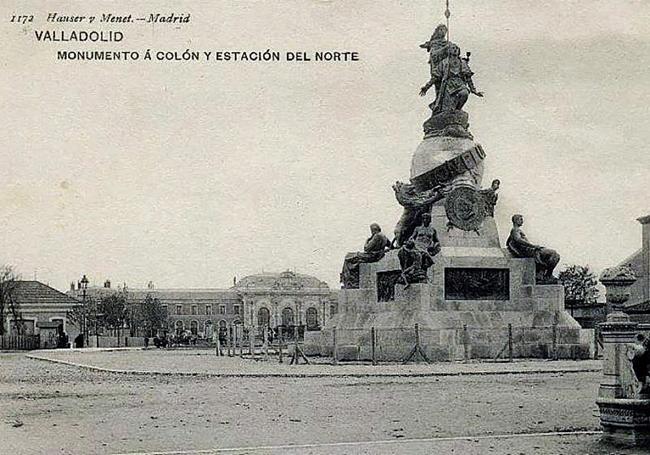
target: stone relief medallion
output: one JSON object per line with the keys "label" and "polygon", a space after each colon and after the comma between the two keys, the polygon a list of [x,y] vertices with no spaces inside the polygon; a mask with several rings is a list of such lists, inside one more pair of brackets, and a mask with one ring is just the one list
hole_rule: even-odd
{"label": "stone relief medallion", "polygon": [[455,227],[467,231],[478,231],[486,215],[486,205],[484,196],[474,189],[468,186],[462,186],[453,190],[447,195],[445,203],[445,209],[447,217],[449,221],[448,226],[450,228]]}

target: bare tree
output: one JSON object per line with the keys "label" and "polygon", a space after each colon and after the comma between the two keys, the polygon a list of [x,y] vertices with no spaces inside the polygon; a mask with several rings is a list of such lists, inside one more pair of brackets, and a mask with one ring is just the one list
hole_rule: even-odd
{"label": "bare tree", "polygon": [[18,334],[22,333],[24,328],[22,322],[23,320],[16,297],[17,282],[20,278],[16,273],[13,267],[8,265],[4,265],[0,267],[0,336],[6,334],[5,323],[7,315],[11,315]]}

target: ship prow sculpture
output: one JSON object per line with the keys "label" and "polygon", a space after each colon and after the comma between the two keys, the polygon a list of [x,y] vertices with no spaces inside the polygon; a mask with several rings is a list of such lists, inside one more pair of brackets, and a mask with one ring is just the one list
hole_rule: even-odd
{"label": "ship prow sculpture", "polygon": [[318,339],[306,340],[318,345],[322,354],[346,358],[403,361],[409,359],[415,348],[426,359],[450,360],[468,358],[498,358],[509,344],[509,356],[525,357],[583,358],[589,356],[589,346],[580,342],[580,325],[565,311],[563,287],[555,283],[552,272],[560,258],[555,250],[530,243],[522,229],[523,216],[512,215],[513,225],[506,246],[502,248],[494,216],[501,182],[497,179],[487,188],[482,188],[485,152],[469,131],[469,116],[463,109],[471,96],[484,97],[474,84],[469,51],[461,58],[461,47],[449,40],[448,26],[441,24],[436,27],[430,39],[420,46],[428,52],[429,78],[419,93],[425,97],[435,90],[435,97],[430,104],[431,116],[424,123],[424,138],[413,154],[409,183],[396,182],[393,187],[397,201],[403,208],[403,213],[395,228],[392,242],[375,223],[362,251],[346,254],[342,270],[338,312],[323,329]]}

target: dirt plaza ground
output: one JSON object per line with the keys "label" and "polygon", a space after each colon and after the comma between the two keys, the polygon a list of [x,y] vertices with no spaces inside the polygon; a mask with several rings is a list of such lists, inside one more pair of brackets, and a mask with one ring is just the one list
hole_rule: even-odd
{"label": "dirt plaza ground", "polygon": [[[629,454],[642,452],[599,445],[598,411],[595,400],[601,374],[597,362],[519,362],[512,364],[446,364],[405,366],[411,376],[397,376],[392,373],[401,366],[350,365],[346,366],[308,365],[293,370],[288,365],[231,358],[219,358],[202,351],[135,350],[108,352],[50,351],[33,354],[71,364],[52,363],[27,357],[24,353],[0,353],[0,453],[21,454],[166,454],[179,453],[281,454],[419,454],[442,453],[467,454]],[[72,364],[111,370],[133,370],[139,375],[91,370]],[[248,374],[237,378],[229,374],[246,370]]]}

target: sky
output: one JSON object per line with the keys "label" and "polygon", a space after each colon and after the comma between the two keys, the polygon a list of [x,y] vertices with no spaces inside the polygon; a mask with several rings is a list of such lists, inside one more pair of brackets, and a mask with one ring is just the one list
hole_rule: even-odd
{"label": "sky", "polygon": [[[418,97],[419,88],[428,80],[427,53],[418,47],[443,18],[443,0],[378,1],[374,0],[218,0],[186,2],[31,2],[5,1],[0,6],[0,117],[5,125],[0,140],[0,264],[13,264],[26,280],[36,278],[64,291],[84,273],[97,285],[106,279],[138,288],[152,280],[157,287],[229,287],[233,277],[288,269],[314,275],[336,287],[344,253],[361,249],[373,221],[390,234],[401,213],[390,186],[397,180],[408,181],[411,156],[422,139],[422,123],[428,118],[431,99]],[[641,247],[641,227],[635,218],[650,214],[649,193],[650,156],[646,145],[650,127],[650,2],[625,0],[607,1],[451,0],[451,40],[470,52],[475,84],[486,96],[467,101],[471,132],[487,153],[484,185],[496,177],[502,181],[496,219],[504,243],[513,213],[523,213],[529,240],[558,250],[565,264],[588,264],[597,272],[620,261]],[[65,62],[56,60],[56,50],[106,49],[151,50],[356,51],[360,61],[343,63],[151,62]],[[47,25],[46,14],[55,11],[61,14],[191,13],[191,22],[177,27],[164,24]],[[93,30],[121,30],[125,35],[121,44],[37,43],[33,30]],[[34,24],[9,23],[12,14],[35,14]]]}

